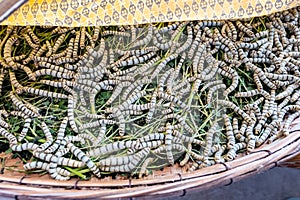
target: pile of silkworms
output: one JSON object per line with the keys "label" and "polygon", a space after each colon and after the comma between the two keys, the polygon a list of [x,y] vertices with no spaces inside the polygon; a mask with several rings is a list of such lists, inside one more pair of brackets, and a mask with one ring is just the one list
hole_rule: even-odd
{"label": "pile of silkworms", "polygon": [[177,163],[190,171],[235,159],[238,153],[251,152],[257,147],[288,135],[291,122],[300,115],[300,71],[300,49],[299,8],[294,9],[259,18],[239,20],[178,22],[167,24],[162,23],[136,26],[67,28],[61,27],[2,27],[1,35],[0,82],[1,89],[0,134],[14,152],[28,151],[33,157],[24,164],[25,170],[40,169],[48,171],[51,177],[58,180],[67,180],[74,175],[69,169],[87,169],[98,177],[105,173],[133,173],[141,177],[152,170]]}

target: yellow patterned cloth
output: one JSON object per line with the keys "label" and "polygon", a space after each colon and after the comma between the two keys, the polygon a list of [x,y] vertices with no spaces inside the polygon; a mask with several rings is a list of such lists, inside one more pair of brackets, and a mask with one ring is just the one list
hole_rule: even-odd
{"label": "yellow patterned cloth", "polygon": [[127,25],[160,22],[177,21],[218,19],[227,19],[246,18],[265,15],[295,7],[300,5],[300,0],[30,0],[17,10],[6,20],[1,23],[3,25],[42,25],[65,26],[76,26]]}

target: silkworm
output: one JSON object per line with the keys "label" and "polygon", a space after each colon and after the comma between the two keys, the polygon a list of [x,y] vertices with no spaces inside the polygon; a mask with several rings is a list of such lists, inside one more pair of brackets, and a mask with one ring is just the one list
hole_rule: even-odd
{"label": "silkworm", "polygon": [[268,87],[272,89],[276,89],[276,85],[269,80],[266,76],[265,74],[261,69],[250,63],[249,64],[254,72],[257,73],[260,78],[261,81],[265,83]]}
{"label": "silkworm", "polygon": [[253,135],[252,137],[248,137],[247,146],[246,145],[247,152],[252,152],[254,150],[255,146],[256,139]]}
{"label": "silkworm", "polygon": [[[1,115],[0,117],[0,126],[1,126],[7,129],[10,128],[10,125],[2,119]],[[8,116],[7,115],[7,117],[8,117]]]}
{"label": "silkworm", "polygon": [[[17,89],[23,88],[23,87],[18,81],[16,78],[15,73],[13,71],[9,71],[9,73],[11,85]],[[2,80],[4,78],[5,74],[6,73],[3,73],[3,77]]]}
{"label": "silkworm", "polygon": [[298,100],[300,96],[300,90],[296,90],[293,94],[290,99],[291,104],[292,103]]}
{"label": "silkworm", "polygon": [[117,80],[115,83],[113,80],[105,80],[100,82],[96,82],[86,79],[79,79],[76,81],[80,84],[86,85],[87,86],[91,88],[92,88],[91,93],[94,93],[95,94],[102,89],[105,90],[113,90],[113,87],[108,84],[117,84]]}
{"label": "silkworm", "polygon": [[48,127],[45,122],[42,122],[41,125],[41,127],[46,138],[46,142],[45,142],[39,146],[36,150],[39,151],[43,151],[47,149],[53,142],[53,137]]}
{"label": "silkworm", "polygon": [[9,94],[10,99],[11,97],[12,102],[20,111],[25,113],[27,115],[32,117],[36,117],[40,115],[39,114],[34,112],[35,111],[30,110],[28,107],[27,108],[25,104],[14,95],[12,91]]}
{"label": "silkworm", "polygon": [[267,100],[266,100],[262,110],[262,117],[258,122],[258,123],[255,128],[255,134],[259,134],[262,128],[267,120],[267,118],[271,116],[272,109],[270,109],[271,103],[271,101]]}
{"label": "silkworm", "polygon": [[34,76],[37,77],[45,75],[47,75],[58,78],[71,79],[74,77],[74,73],[69,71],[65,69],[64,72],[62,72],[52,69],[42,69],[38,70],[34,72]]}
{"label": "silkworm", "polygon": [[31,38],[27,33],[23,33],[22,35],[30,47],[34,49],[38,49],[39,47],[39,45],[34,43]]}
{"label": "silkworm", "polygon": [[[166,145],[162,145],[162,144],[158,146],[156,146],[157,148],[151,150],[151,152],[155,154],[159,154],[166,151]],[[177,150],[180,152],[182,152],[186,150],[186,148],[181,144],[177,143],[173,143],[172,145],[172,149]],[[175,142],[174,140],[173,142]]]}
{"label": "silkworm", "polygon": [[[34,162],[27,163],[23,166],[25,170],[40,169],[47,170],[48,172],[49,168],[49,163],[38,161],[32,161]],[[71,173],[68,171],[62,168],[58,167],[57,166],[56,170],[58,174],[65,176],[71,176]]]}
{"label": "silkworm", "polygon": [[191,167],[187,169],[189,170],[187,171],[192,172],[198,169],[202,163],[204,161],[196,160],[198,161],[194,161],[191,166]]}
{"label": "silkworm", "polygon": [[[47,44],[43,44],[38,50],[35,54],[35,56],[34,54],[32,59],[33,59],[34,61],[35,57],[40,57],[46,52],[47,48]],[[27,64],[29,61],[28,59],[28,61]]]}
{"label": "silkworm", "polygon": [[149,148],[146,148],[142,150],[133,155],[132,158],[128,164],[112,166],[106,166],[102,167],[100,166],[99,168],[104,171],[121,172],[129,172],[133,170],[141,161],[143,159],[148,155],[150,150]]}
{"label": "silkworm", "polygon": [[254,73],[253,78],[254,81],[256,85],[258,91],[262,91],[263,90],[263,86],[262,85],[258,74],[256,73]]}
{"label": "silkworm", "polygon": [[68,101],[67,114],[69,122],[71,127],[74,132],[78,133],[78,129],[76,123],[75,124],[74,110],[75,106],[74,105],[74,97],[72,95],[68,95]]}
{"label": "silkworm", "polygon": [[138,56],[134,56],[128,58],[128,59],[118,62],[114,63],[112,67],[114,68],[118,68],[126,66],[135,65],[142,63],[148,60],[155,55],[155,52],[151,52],[143,55]]}
{"label": "silkworm", "polygon": [[5,138],[9,141],[10,146],[17,145],[17,140],[15,136],[11,133],[6,130],[5,128],[1,127],[0,128],[0,135]]}
{"label": "silkworm", "polygon": [[224,145],[220,146],[222,145],[217,145],[217,151],[215,152],[214,159],[216,163],[221,163],[225,162],[225,160],[222,156],[222,155],[224,152],[226,148],[226,146]]}
{"label": "silkworm", "polygon": [[102,125],[103,124],[116,124],[116,121],[104,119],[101,119],[96,121],[83,124],[77,129],[81,130],[91,128],[97,127]]}
{"label": "silkworm", "polygon": [[14,62],[12,56],[11,56],[13,44],[17,42],[17,38],[15,37],[11,37],[6,41],[3,51],[3,57],[7,64],[11,66],[14,70],[18,70],[16,69],[21,65],[18,63]]}
{"label": "silkworm", "polygon": [[[111,30],[107,30],[102,32],[101,31],[101,36],[103,37],[111,35],[125,37],[130,37],[130,33],[126,32],[117,31]],[[137,46],[139,46],[138,44]]]}
{"label": "silkworm", "polygon": [[30,80],[35,81],[36,80],[36,76],[35,75],[29,67],[22,65],[21,66],[20,63],[18,67],[24,71],[27,75],[29,79]]}
{"label": "silkworm", "polygon": [[68,46],[66,50],[66,54],[65,57],[68,58],[72,58],[73,51],[74,45],[74,40],[76,39],[72,38],[69,40]]}
{"label": "silkworm", "polygon": [[30,36],[35,43],[38,44],[40,43],[40,40],[37,36],[33,31],[30,26],[26,26],[25,30]]}
{"label": "silkworm", "polygon": [[[170,119],[174,118],[173,119],[175,118],[180,124],[185,129],[190,133],[193,134],[194,132],[194,131],[190,126],[185,123],[185,121],[184,117],[181,116],[177,114],[173,113],[172,113],[170,114],[169,114],[163,117],[163,119]],[[177,127],[176,124],[175,127]]]}
{"label": "silkworm", "polygon": [[80,38],[80,34],[81,35],[79,31],[76,31],[75,36],[73,49],[73,53],[72,53],[73,55],[73,57],[76,61],[78,58],[78,50]]}
{"label": "silkworm", "polygon": [[288,96],[292,94],[296,88],[300,87],[299,86],[298,84],[294,84],[290,85],[282,92],[276,95],[275,100],[279,100]]}
{"label": "silkworm", "polygon": [[93,49],[95,46],[94,40],[93,39],[91,35],[86,31],[85,34],[85,36],[89,39],[90,45]]}
{"label": "silkworm", "polygon": [[87,156],[99,156],[104,155],[128,148],[133,148],[136,144],[138,142],[134,141],[117,141],[119,142],[115,142],[109,143],[103,146],[95,148],[87,152]]}
{"label": "silkworm", "polygon": [[97,136],[96,140],[95,140],[92,142],[93,146],[98,146],[98,143],[99,145],[105,135],[107,129],[106,124],[102,124],[97,134]]}
{"label": "silkworm", "polygon": [[275,47],[276,47],[278,51],[283,51],[283,46],[279,38],[278,32],[276,30],[274,33],[274,41]]}
{"label": "silkworm", "polygon": [[80,32],[80,37],[79,44],[81,49],[84,49],[85,45],[85,39],[86,33],[85,35],[86,31],[86,27],[81,27]]}
{"label": "silkworm", "polygon": [[82,90],[81,90],[79,92],[79,97],[81,105],[86,106],[87,106],[86,100],[84,95],[84,91]]}
{"label": "silkworm", "polygon": [[185,142],[195,144],[199,144],[197,145],[203,146],[205,145],[205,141],[200,140],[193,137],[194,136],[189,136],[181,134],[179,131],[175,130],[173,132],[174,138],[176,138],[180,140],[180,142]]}
{"label": "silkworm", "polygon": [[230,68],[222,68],[225,69],[228,73],[232,74],[232,82],[230,86],[223,92],[223,95],[226,96],[236,89],[236,88],[238,85],[239,81],[239,77],[236,71],[235,71]]}
{"label": "silkworm", "polygon": [[132,104],[127,107],[128,110],[129,108],[129,111],[140,111],[149,110],[147,109],[151,108],[152,104],[148,103],[144,104],[139,104],[141,105]]}
{"label": "silkworm", "polygon": [[235,139],[233,131],[233,128],[229,118],[228,115],[225,114],[223,115],[225,128],[227,140],[227,148],[229,149],[233,148],[233,147],[235,144]]}
{"label": "silkworm", "polygon": [[155,69],[152,73],[151,76],[151,80],[155,78],[160,72],[167,64],[169,62],[172,60],[173,60],[179,55],[175,54],[171,54],[171,55],[165,58]]}
{"label": "silkworm", "polygon": [[184,44],[183,44],[178,48],[175,50],[176,55],[177,54],[179,54],[187,50],[190,46],[192,44],[193,36],[192,28],[189,26],[187,26],[187,38]]}
{"label": "silkworm", "polygon": [[65,117],[62,121],[60,125],[59,130],[58,130],[56,139],[54,143],[43,152],[47,153],[51,153],[55,151],[59,148],[60,144],[63,139],[65,135],[65,130],[67,126],[68,121],[68,117]]}
{"label": "silkworm", "polygon": [[50,57],[44,57],[38,56],[34,56],[34,59],[33,59],[37,65],[36,68],[39,64],[39,62],[42,62],[49,63],[49,64],[54,62],[54,60]]}
{"label": "silkworm", "polygon": [[39,53],[40,55],[39,49],[32,49],[32,50],[27,58],[23,60],[23,64],[26,65],[27,64],[32,60],[34,60],[34,57],[38,55],[36,54]]}
{"label": "silkworm", "polygon": [[253,37],[254,35],[253,31],[251,30],[247,27],[241,22],[240,21],[236,21],[237,28],[241,31],[247,34],[248,36]]}
{"label": "silkworm", "polygon": [[252,97],[261,93],[260,92],[258,89],[253,89],[255,90],[251,90],[244,92],[239,92],[235,93],[235,97]]}
{"label": "silkworm", "polygon": [[189,151],[190,153],[192,149],[192,145],[193,144],[189,143],[187,149],[187,151],[184,158],[180,161],[179,165],[182,166],[186,165],[186,164],[190,158]]}
{"label": "silkworm", "polygon": [[147,78],[143,78],[143,79],[138,80],[133,83],[134,84],[129,85],[129,88],[128,86],[122,95],[121,98],[123,101],[127,100],[129,95],[132,91],[134,88],[138,88],[143,86],[143,85],[151,83],[151,80]]}
{"label": "silkworm", "polygon": [[165,93],[159,92],[158,93],[158,98],[161,98],[167,101],[174,103],[176,105],[178,105],[185,110],[189,110],[188,109],[187,105],[178,98],[175,96],[170,95]]}
{"label": "silkworm", "polygon": [[148,60],[148,62],[147,63],[143,63],[142,66],[137,69],[137,73],[148,75],[153,71],[154,67],[156,64],[160,59],[159,55],[152,58],[153,59]]}
{"label": "silkworm", "polygon": [[237,151],[241,150],[242,149],[246,148],[247,144],[246,146],[246,143],[240,142],[242,143],[236,143],[233,147],[233,148],[229,150],[225,156],[225,159],[228,160],[233,160],[236,156]]}
{"label": "silkworm", "polygon": [[46,43],[48,51],[46,54],[46,57],[50,57],[52,54],[53,49],[49,41],[47,40],[46,39]]}
{"label": "silkworm", "polygon": [[69,82],[65,80],[59,81],[46,80],[42,79],[44,80],[40,80],[40,84],[41,83],[52,86],[56,88],[61,88],[65,86],[63,85],[70,85],[70,82]]}
{"label": "silkworm", "polygon": [[105,159],[100,160],[98,163],[98,165],[102,166],[106,166],[123,165],[128,165],[132,159],[133,159],[134,155],[129,155],[127,156],[112,156]]}
{"label": "silkworm", "polygon": [[270,124],[268,124],[263,132],[259,137],[256,142],[256,145],[259,146],[263,144],[269,136],[271,133],[272,132],[276,132],[276,131],[278,128],[280,124],[281,123],[277,120],[272,121]]}
{"label": "silkworm", "polygon": [[75,28],[71,27],[63,27],[59,26],[57,27],[53,30],[52,31],[51,33],[53,34],[57,34],[55,33],[59,34],[63,34],[73,30]]}
{"label": "silkworm", "polygon": [[298,117],[299,117],[300,113],[300,111],[298,111],[292,114],[285,120],[282,131],[282,134],[285,136],[289,135],[289,129],[291,124],[294,120],[295,119]]}
{"label": "silkworm", "polygon": [[157,30],[162,33],[168,32],[172,30],[175,30],[178,26],[180,23],[181,22],[176,22],[172,23],[166,26],[162,27],[159,29]]}
{"label": "silkworm", "polygon": [[223,83],[223,81],[221,80],[217,80],[213,81],[205,82],[205,83],[201,89],[200,92],[202,92],[206,90],[208,88],[212,87],[214,85],[219,85]]}
{"label": "silkworm", "polygon": [[73,54],[72,52],[73,55],[73,57],[76,61],[78,58],[78,49],[80,37],[80,32],[78,31],[76,31],[75,36],[73,50]]}
{"label": "silkworm", "polygon": [[22,90],[23,91],[27,93],[34,94],[40,96],[48,97],[51,98],[66,99],[68,98],[67,95],[59,93],[48,91],[40,89],[33,88],[29,87],[23,87]]}
{"label": "silkworm", "polygon": [[[147,34],[143,39],[134,41],[135,42],[131,44],[130,47],[131,48],[133,48],[141,46],[148,44],[151,40],[153,35],[153,29],[152,25],[149,25],[149,27],[147,27]],[[123,34],[125,34],[124,32]],[[126,35],[128,35],[127,33]]]}
{"label": "silkworm", "polygon": [[[158,50],[158,48],[154,46],[148,46],[150,47],[146,47],[142,49],[138,49],[128,50],[115,49],[115,52],[118,54],[122,55],[135,56],[139,56],[152,52],[157,52]],[[124,59],[119,59],[122,60]]]}
{"label": "silkworm", "polygon": [[[54,179],[62,181],[66,181],[67,180],[71,178],[68,176],[63,176],[58,173],[57,168],[57,164],[58,166],[57,162],[50,162],[48,171],[51,177]],[[61,157],[69,151],[67,148],[63,148],[65,149],[61,149],[57,151],[55,155],[59,158]]]}
{"label": "silkworm", "polygon": [[293,76],[295,75],[281,74],[277,74],[265,72],[265,74],[267,78],[276,80],[281,81],[288,81],[293,82],[298,81],[300,80],[299,77]]}
{"label": "silkworm", "polygon": [[159,140],[163,140],[165,139],[165,135],[162,133],[151,133],[153,134],[149,134],[141,137],[137,139],[137,143],[146,142],[144,141]]}
{"label": "silkworm", "polygon": [[84,165],[84,163],[80,161],[75,160],[63,157],[57,157],[57,156],[53,154],[49,154],[42,152],[37,151],[33,151],[33,156],[47,162],[57,162],[58,165],[67,166],[77,168],[83,167]]}
{"label": "silkworm", "polygon": [[[0,74],[0,94],[2,92],[3,82],[5,77],[7,73],[7,71],[3,69],[1,69]],[[12,83],[12,80],[11,81]]]}
{"label": "silkworm", "polygon": [[[200,62],[204,63],[204,59],[206,54],[205,52],[207,48],[208,43],[204,43],[199,45],[197,50],[192,61],[193,67],[193,72],[196,76],[198,73],[198,71],[203,71],[198,66]],[[203,67],[203,64],[202,65]]]}
{"label": "silkworm", "polygon": [[21,142],[25,137],[26,136],[30,126],[30,124],[32,120],[32,119],[28,117],[29,118],[25,118],[24,124],[20,134],[18,138],[18,141]]}
{"label": "silkworm", "polygon": [[[223,89],[223,90],[227,88],[225,84],[219,84],[221,85],[216,85],[210,88],[207,94],[207,104],[211,103],[213,97],[213,93],[217,91],[218,90]],[[225,94],[225,91],[224,92]]]}
{"label": "silkworm", "polygon": [[205,136],[206,142],[203,153],[203,157],[208,157],[209,154],[212,146],[213,141],[213,137],[215,133],[218,126],[218,123],[216,122],[214,122],[212,126],[209,129],[206,134],[206,138]]}
{"label": "silkworm", "polygon": [[64,34],[61,34],[57,39],[54,44],[54,45],[52,49],[52,54],[55,54],[62,44],[63,43],[66,36],[65,32]]}
{"label": "silkworm", "polygon": [[157,98],[157,91],[155,90],[152,95],[151,98],[150,103],[151,105],[148,111],[146,118],[146,123],[149,123],[151,121],[155,111],[155,109]]}
{"label": "silkworm", "polygon": [[174,160],[172,150],[172,137],[173,139],[172,135],[173,129],[174,127],[169,123],[167,123],[166,126],[165,144],[166,146],[166,153],[167,159],[170,164],[174,164]]}
{"label": "silkworm", "polygon": [[[67,63],[72,63],[76,61],[72,58],[66,57],[60,57],[56,59],[55,59],[54,63],[57,65],[59,65]],[[65,69],[68,70],[70,69]]]}
{"label": "silkworm", "polygon": [[231,108],[233,111],[241,116],[249,123],[253,122],[252,121],[252,120],[248,114],[247,114],[241,109],[233,103],[229,101],[223,100],[217,100],[217,103],[224,106]]}
{"label": "silkworm", "polygon": [[145,148],[149,148],[151,149],[156,148],[162,145],[163,143],[163,141],[154,140],[152,141],[137,142],[133,147],[128,149],[127,154],[132,154],[136,152],[138,150],[144,149]]}
{"label": "silkworm", "polygon": [[295,111],[293,112],[298,111],[300,110],[300,105],[288,105],[284,107],[280,110],[280,111],[278,115],[278,120],[283,121],[284,116],[285,116],[288,111]]}
{"label": "silkworm", "polygon": [[100,29],[102,27],[98,26],[95,26],[94,29],[94,33],[92,38],[95,43],[97,41],[99,37]]}
{"label": "silkworm", "polygon": [[18,144],[20,145],[15,144],[11,146],[11,149],[14,151],[21,152],[27,150],[34,150],[38,148],[38,145],[33,143],[25,142],[27,143]]}

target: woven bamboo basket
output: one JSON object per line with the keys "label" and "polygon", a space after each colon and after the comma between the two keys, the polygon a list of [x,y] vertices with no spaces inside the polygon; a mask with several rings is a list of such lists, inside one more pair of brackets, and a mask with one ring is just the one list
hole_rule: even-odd
{"label": "woven bamboo basket", "polygon": [[215,165],[197,170],[193,172],[186,172],[177,166],[166,168],[162,171],[156,171],[151,175],[142,179],[131,179],[130,177],[125,180],[119,180],[107,179],[101,180],[94,178],[88,181],[81,181],[77,179],[72,179],[65,182],[50,180],[48,175],[41,176],[33,175],[26,175],[18,173],[5,172],[0,175],[0,195],[12,197],[18,199],[37,199],[41,198],[58,199],[104,198],[123,198],[130,197],[170,195],[179,196],[184,194],[190,190],[199,189],[204,190],[219,186],[226,185],[277,166],[282,166],[295,167],[299,166],[300,146],[300,118],[294,121],[290,131],[290,135],[284,138],[279,139],[269,145],[264,145],[247,155],[241,155],[233,161]]}
{"label": "woven bamboo basket", "polygon": [[149,196],[178,196],[183,195],[192,190],[196,189],[204,190],[219,186],[226,185],[277,166],[292,167],[299,167],[300,163],[300,120],[299,118],[293,122],[290,133],[287,137],[281,138],[270,144],[263,145],[249,154],[240,155],[234,160],[229,162],[218,164],[191,172],[186,172],[186,169],[176,166],[163,168],[163,171],[154,171],[153,174],[141,179],[133,179],[129,177],[113,179],[109,178],[101,179],[93,178],[87,181],[72,179],[68,181],[57,181],[50,179],[48,175],[41,176],[34,174],[26,175],[16,171],[1,170],[0,179],[0,196],[12,197],[16,199],[65,199],[114,198],[119,198]]}

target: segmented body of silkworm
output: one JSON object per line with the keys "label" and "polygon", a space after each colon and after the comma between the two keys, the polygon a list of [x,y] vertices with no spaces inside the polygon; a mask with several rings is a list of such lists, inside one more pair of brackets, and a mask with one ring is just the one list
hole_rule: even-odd
{"label": "segmented body of silkworm", "polygon": [[23,27],[3,26],[0,35],[1,40],[0,47],[0,90],[1,94],[0,113],[0,145],[7,143],[14,153],[26,153],[24,170],[41,169],[47,171],[52,178],[59,180],[67,180],[74,176],[86,177],[88,172],[99,178],[114,173],[127,173],[136,174],[139,178],[153,170],[178,163],[189,171],[234,159],[239,154],[251,152],[256,148],[288,135],[292,121],[300,115],[300,73],[299,69],[300,55],[299,9],[295,8],[288,11],[250,20],[177,22],[168,24],[143,25],[115,27],[83,27],[79,28]]}

